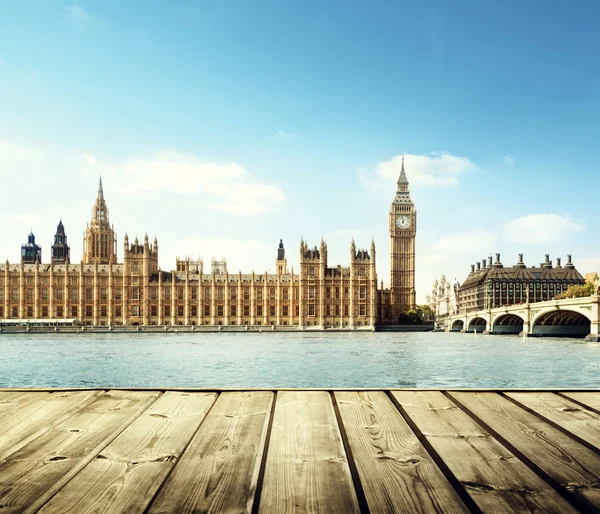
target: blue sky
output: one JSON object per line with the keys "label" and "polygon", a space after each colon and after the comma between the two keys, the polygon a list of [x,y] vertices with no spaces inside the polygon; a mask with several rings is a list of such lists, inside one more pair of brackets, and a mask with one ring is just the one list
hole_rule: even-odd
{"label": "blue sky", "polygon": [[47,258],[57,221],[62,215],[76,261],[81,257],[83,233],[101,173],[112,219],[119,236],[119,256],[123,234],[158,236],[162,269],[173,268],[175,255],[227,255],[230,271],[273,268],[278,240],[284,237],[290,263],[296,266],[300,236],[317,245],[322,235],[328,241],[330,264],[348,265],[351,236],[361,248],[377,240],[379,279],[389,280],[388,208],[393,196],[400,154],[406,154],[407,172],[419,213],[417,289],[421,301],[439,273],[463,281],[471,262],[500,251],[507,266],[522,252],[529,264],[572,253],[581,272],[600,270],[600,244],[594,234],[600,220],[597,207],[600,99],[600,43],[596,24],[600,8],[595,2],[359,1],[205,1],[153,2],[3,2],[0,11],[0,213],[6,223],[0,254],[15,262],[29,229],[33,228]]}

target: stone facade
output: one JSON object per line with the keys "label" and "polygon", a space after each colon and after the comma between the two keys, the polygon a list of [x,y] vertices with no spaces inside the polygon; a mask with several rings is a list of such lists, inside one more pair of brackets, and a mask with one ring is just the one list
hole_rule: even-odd
{"label": "stone facade", "polygon": [[202,261],[178,258],[172,271],[160,270],[157,238],[151,245],[146,234],[141,244],[137,238],[131,243],[125,234],[122,263],[117,261],[115,229],[110,224],[101,181],[89,224],[85,231],[83,256],[80,263],[72,265],[62,222],[58,226],[51,265],[38,262],[0,265],[0,320],[78,321],[93,326],[138,325],[214,325],[283,326],[350,329],[373,328],[379,323],[393,323],[400,312],[414,306],[414,240],[416,232],[416,213],[408,192],[408,184],[403,166],[390,216],[392,247],[392,289],[378,289],[376,267],[376,248],[373,240],[369,249],[358,249],[353,239],[350,248],[350,266],[329,266],[327,243],[323,240],[312,249],[303,239],[299,244],[299,271],[289,270],[283,241],[278,245],[275,274],[229,273],[225,261],[213,261],[209,272]]}
{"label": "stone facade", "polygon": [[464,313],[506,306],[547,301],[552,299],[567,290],[569,286],[584,284],[584,279],[574,266],[570,254],[566,263],[563,267],[559,257],[555,267],[550,259],[550,255],[546,255],[545,262],[541,263],[539,267],[527,267],[523,260],[524,255],[520,254],[518,263],[512,267],[505,268],[500,259],[500,254],[496,254],[495,263],[491,257],[471,266],[471,272],[458,290],[459,313]]}
{"label": "stone facade", "polygon": [[458,290],[460,286],[455,278],[452,283],[446,279],[445,275],[442,275],[439,280],[435,281],[430,295],[426,295],[426,302],[430,307],[435,317],[436,325],[441,328],[446,328],[448,317],[458,313]]}

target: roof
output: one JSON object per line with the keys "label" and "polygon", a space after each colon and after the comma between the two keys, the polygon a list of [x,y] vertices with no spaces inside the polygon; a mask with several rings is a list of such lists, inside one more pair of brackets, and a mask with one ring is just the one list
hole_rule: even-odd
{"label": "roof", "polygon": [[521,267],[517,266],[508,268],[491,266],[481,269],[469,274],[467,278],[459,288],[464,289],[484,284],[491,280],[499,280],[528,282],[535,281],[584,281],[583,276],[573,267]]}

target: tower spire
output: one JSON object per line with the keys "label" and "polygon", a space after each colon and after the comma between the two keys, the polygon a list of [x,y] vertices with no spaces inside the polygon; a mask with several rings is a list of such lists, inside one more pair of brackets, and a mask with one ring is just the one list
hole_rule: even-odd
{"label": "tower spire", "polygon": [[100,199],[104,199],[103,192],[103,187],[101,175],[99,179],[98,194],[98,198]]}
{"label": "tower spire", "polygon": [[404,161],[404,154],[402,157],[402,163],[400,175],[397,184],[399,185],[397,186],[404,185],[408,185],[408,181],[405,170]]}

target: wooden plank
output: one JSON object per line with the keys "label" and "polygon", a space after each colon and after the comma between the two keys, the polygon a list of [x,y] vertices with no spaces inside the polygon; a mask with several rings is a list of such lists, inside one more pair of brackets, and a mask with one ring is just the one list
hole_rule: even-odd
{"label": "wooden plank", "polygon": [[175,512],[182,513],[237,512],[251,512],[256,490],[261,461],[263,454],[274,396],[273,392],[245,393],[222,393],[160,492],[147,512],[155,514]]}
{"label": "wooden plank", "polygon": [[259,510],[263,514],[275,512],[332,513],[348,513],[359,512],[358,502],[335,414],[330,393],[325,392],[282,392],[278,394],[274,416]]}
{"label": "wooden plank", "polygon": [[563,392],[562,395],[586,405],[590,408],[595,410],[596,412],[600,412],[600,392]]}
{"label": "wooden plank", "polygon": [[468,510],[409,426],[385,393],[381,392],[335,392],[336,401],[369,508],[371,513],[408,513],[468,512]]}
{"label": "wooden plank", "polygon": [[552,393],[507,393],[506,395],[516,401],[583,440],[599,449],[600,449],[600,415],[560,396]]}
{"label": "wooden plank", "polygon": [[545,512],[560,513],[577,512],[562,497],[466,414],[441,392],[393,392],[392,395],[400,409],[405,412],[414,425],[483,512],[503,513],[524,512]]}
{"label": "wooden plank", "polygon": [[80,392],[44,393],[40,398],[37,393],[27,393],[35,401],[24,405],[20,404],[9,413],[4,414],[1,424],[0,433],[0,461],[6,459],[10,454],[15,452],[37,437],[51,429],[69,416],[76,410],[105,394],[104,391],[84,391]]}
{"label": "wooden plank", "polygon": [[496,433],[557,482],[564,488],[589,506],[600,505],[600,456],[550,425],[499,395],[494,393],[449,393],[492,429]]}
{"label": "wooden plank", "polygon": [[185,393],[167,392],[140,416],[46,504],[39,512],[47,514],[54,513],[127,513],[144,512],[160,486],[179,458],[217,397],[216,393]]}
{"label": "wooden plank", "polygon": [[111,391],[99,397],[96,401],[77,410],[71,416],[9,456],[0,462],[0,503],[3,507],[3,513],[35,511],[40,507],[115,438],[120,432],[146,409],[157,397],[158,393],[143,393]]}
{"label": "wooden plank", "polygon": [[24,409],[29,405],[50,396],[50,393],[44,392],[37,392],[33,393],[25,392],[0,392],[0,434],[1,434],[8,430],[12,424],[8,419],[11,415]]}

